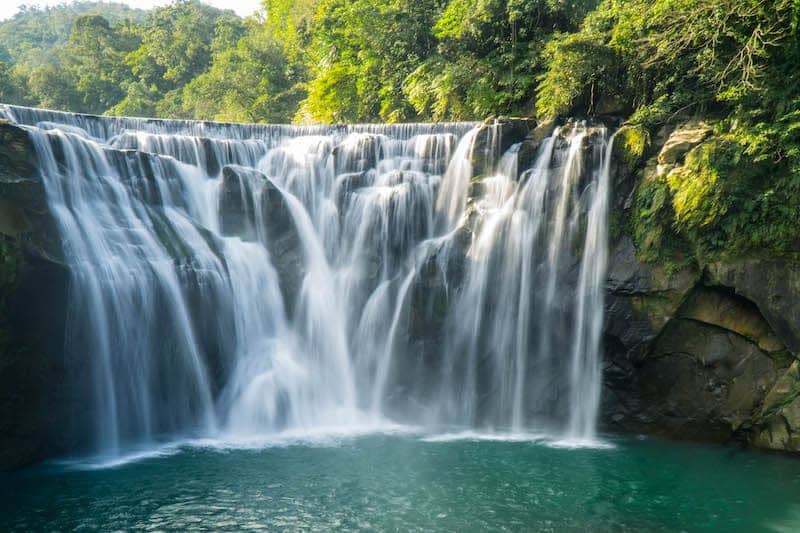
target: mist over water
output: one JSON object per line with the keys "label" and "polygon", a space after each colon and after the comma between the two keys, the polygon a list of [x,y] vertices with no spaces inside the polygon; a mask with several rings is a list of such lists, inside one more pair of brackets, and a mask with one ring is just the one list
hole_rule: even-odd
{"label": "mist over water", "polygon": [[581,442],[593,442],[599,397],[603,288],[607,258],[607,224],[611,143],[605,130],[572,123],[536,144],[533,159],[521,161],[519,144],[503,152],[500,125],[430,124],[327,126],[267,126],[95,117],[2,105],[6,118],[27,128],[36,150],[36,162],[72,277],[65,351],[69,359],[86,362],[85,386],[90,392],[90,452],[114,458],[132,449],[189,437],[244,441],[274,436],[377,431],[400,424],[451,431],[466,430],[502,435],[539,434]]}

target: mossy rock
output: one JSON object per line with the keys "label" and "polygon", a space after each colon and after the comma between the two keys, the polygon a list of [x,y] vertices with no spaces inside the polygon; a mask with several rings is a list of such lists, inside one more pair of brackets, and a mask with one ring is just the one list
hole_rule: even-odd
{"label": "mossy rock", "polygon": [[24,129],[14,125],[5,120],[0,120],[0,181],[15,180],[34,175],[34,150],[27,133]]}
{"label": "mossy rock", "polygon": [[613,145],[612,160],[616,169],[617,181],[621,181],[632,175],[638,166],[643,162],[651,143],[650,134],[648,130],[641,126],[633,125],[625,125],[616,132]]}
{"label": "mossy rock", "polygon": [[691,121],[677,127],[672,133],[662,147],[657,158],[658,164],[664,166],[672,166],[682,164],[687,154],[695,147],[707,140],[713,133],[713,128],[711,124],[703,121]]}

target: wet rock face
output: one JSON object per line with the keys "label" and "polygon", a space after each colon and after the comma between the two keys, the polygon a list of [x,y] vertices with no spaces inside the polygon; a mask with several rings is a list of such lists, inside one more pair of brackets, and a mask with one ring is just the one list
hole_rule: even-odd
{"label": "wet rock face", "polygon": [[[493,165],[497,163],[502,155],[514,144],[523,142],[536,127],[535,121],[523,118],[501,118],[495,119],[488,119],[480,128],[476,134],[472,149],[472,163],[474,175],[489,175],[493,169]],[[530,154],[531,150],[527,150],[525,154]],[[536,142],[534,138],[530,141]]]}
{"label": "wet rock face", "polygon": [[[23,466],[68,449],[80,436],[81,424],[85,414],[85,393],[70,386],[65,371],[67,364],[63,357],[64,332],[69,284],[69,271],[62,261],[61,243],[53,221],[47,210],[44,188],[34,167],[33,148],[24,129],[0,121],[0,470]],[[79,362],[74,368],[87,368]]]}
{"label": "wet rock face", "polygon": [[607,282],[606,317],[606,334],[614,338],[623,348],[626,355],[635,359],[640,358],[674,314],[689,292],[699,280],[699,273],[688,269],[669,275],[662,266],[643,264],[637,259],[634,246],[629,237],[623,236],[611,252]]}
{"label": "wet rock face", "polygon": [[753,303],[726,288],[708,286],[704,278],[680,274],[665,278],[653,274],[647,267],[633,271],[630,264],[623,263],[612,266],[606,330],[606,367],[605,386],[608,392],[604,401],[604,425],[613,429],[700,440],[726,441],[735,440],[763,446],[764,430],[771,422],[765,411],[768,395],[794,358]]}
{"label": "wet rock face", "polygon": [[800,450],[800,362],[794,361],[791,365],[775,384],[764,400],[759,416],[759,424],[753,442],[756,446],[769,449],[795,452]]}
{"label": "wet rock face", "polygon": [[295,223],[282,191],[264,174],[255,170],[231,165],[222,168],[222,190],[219,207],[221,230],[225,235],[234,235],[246,240],[264,239],[277,272],[282,293],[288,310],[292,311],[306,271],[303,248]]}
{"label": "wet rock face", "polygon": [[744,259],[725,263],[711,264],[708,270],[711,283],[732,288],[736,292],[756,304],[766,320],[794,354],[800,354],[800,264],[792,261],[775,260],[769,261],[754,259]]}
{"label": "wet rock face", "polygon": [[750,429],[767,392],[779,374],[771,359],[755,345],[733,332],[703,323],[680,318],[670,322],[639,369],[640,396],[643,404],[636,418],[653,433],[690,438],[698,437],[723,441],[738,437],[740,430]]}
{"label": "wet rock face", "polygon": [[337,175],[344,173],[356,173],[365,171],[374,168],[382,156],[382,139],[380,135],[366,134],[357,134],[348,138],[341,144],[335,147],[332,152],[334,160],[334,165]]}
{"label": "wet rock face", "polygon": [[244,240],[253,240],[257,239],[255,223],[254,189],[259,185],[253,182],[265,179],[248,169],[227,166],[223,168],[221,191],[218,207],[219,211],[220,229],[223,235],[234,235],[239,236]]}

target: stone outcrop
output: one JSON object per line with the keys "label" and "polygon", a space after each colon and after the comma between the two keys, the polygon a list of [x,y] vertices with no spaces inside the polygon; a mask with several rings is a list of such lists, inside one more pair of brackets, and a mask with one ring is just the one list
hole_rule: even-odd
{"label": "stone outcrop", "polygon": [[[82,409],[79,391],[72,390],[65,380],[69,365],[62,356],[69,272],[63,261],[60,239],[47,209],[44,187],[35,170],[33,148],[25,131],[0,120],[0,470],[26,464],[58,452],[53,443],[58,441],[64,449],[70,445],[70,433],[65,421],[71,420],[76,424]],[[63,433],[60,441],[51,438],[56,433]],[[75,371],[82,371],[78,364]]]}
{"label": "stone outcrop", "polygon": [[[673,438],[737,442],[757,447],[800,452],[800,373],[797,358],[800,354],[800,275],[797,265],[784,259],[731,259],[699,267],[689,265],[670,273],[663,265],[641,263],[631,239],[624,230],[613,244],[608,271],[605,336],[606,358],[602,423],[607,429],[661,435]],[[706,123],[694,121],[660,133],[650,148],[642,150],[650,159],[634,161],[621,139],[624,129],[618,133],[615,158],[615,204],[618,216],[631,208],[631,201],[620,198],[631,194],[636,182],[652,175],[665,175],[681,167],[687,153],[710,137],[713,129]]]}
{"label": "stone outcrop", "polygon": [[786,371],[774,385],[764,400],[759,415],[759,426],[753,440],[754,444],[759,447],[777,450],[797,452],[800,448],[800,362],[794,361]]}
{"label": "stone outcrop", "polygon": [[700,144],[706,140],[711,136],[713,131],[710,124],[700,121],[692,121],[682,125],[674,130],[663,145],[657,157],[657,163],[661,166],[666,168],[682,164],[687,153],[694,147]]}
{"label": "stone outcrop", "polygon": [[502,117],[493,119],[488,119],[480,127],[476,133],[471,151],[473,171],[474,175],[486,175],[492,172],[493,166],[506,151],[513,145],[528,140],[536,144],[536,136],[531,133],[537,131],[535,121],[525,118],[511,118]]}
{"label": "stone outcrop", "polygon": [[724,263],[713,263],[708,269],[710,281],[715,284],[732,288],[739,294],[755,303],[773,329],[779,334],[793,353],[800,354],[800,263],[778,260],[764,260],[755,258],[737,260]]}
{"label": "stone outcrop", "polygon": [[[288,310],[291,314],[306,271],[303,248],[295,222],[283,193],[268,177],[259,171],[233,165],[229,165],[222,168],[222,188],[219,207],[221,230],[224,235],[235,235],[247,240],[263,239],[277,271],[280,285]],[[265,227],[265,235],[258,235],[256,227]]]}

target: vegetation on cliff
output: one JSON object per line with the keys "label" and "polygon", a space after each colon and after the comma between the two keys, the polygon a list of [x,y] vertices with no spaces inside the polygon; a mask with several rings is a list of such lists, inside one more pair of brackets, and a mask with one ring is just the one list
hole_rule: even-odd
{"label": "vegetation on cliff", "polygon": [[579,32],[557,36],[547,44],[548,68],[538,87],[538,111],[540,115],[609,114],[629,117],[626,123],[644,128],[653,137],[692,117],[703,117],[713,124],[713,134],[695,145],[666,171],[646,172],[636,192],[631,222],[642,258],[703,263],[716,258],[757,252],[762,255],[794,254],[800,250],[800,233],[795,222],[800,214],[800,80],[796,66],[800,63],[800,3],[792,0],[605,0],[584,21]]}

